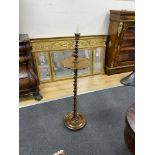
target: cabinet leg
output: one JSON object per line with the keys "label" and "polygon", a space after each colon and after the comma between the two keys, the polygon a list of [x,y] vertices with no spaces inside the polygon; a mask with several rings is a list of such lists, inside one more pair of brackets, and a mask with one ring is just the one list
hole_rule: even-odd
{"label": "cabinet leg", "polygon": [[35,91],[35,93],[34,91],[33,96],[35,100],[40,101],[43,97],[39,92],[39,90]]}

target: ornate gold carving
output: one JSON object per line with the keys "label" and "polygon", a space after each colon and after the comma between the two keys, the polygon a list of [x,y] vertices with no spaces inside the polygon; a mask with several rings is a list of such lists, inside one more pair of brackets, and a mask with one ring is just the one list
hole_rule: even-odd
{"label": "ornate gold carving", "polygon": [[[31,39],[31,45],[33,49],[32,52],[42,52],[58,50],[69,50],[74,49],[74,37],[66,37],[62,38],[52,38],[36,39]],[[97,47],[101,47],[106,46],[106,41],[107,37],[105,36],[96,36],[90,37],[90,36],[88,37],[80,37],[79,42],[79,48],[84,48]]]}
{"label": "ornate gold carving", "polygon": [[111,41],[109,41],[108,47],[110,48],[112,45]]}
{"label": "ornate gold carving", "polygon": [[120,22],[118,28],[118,38],[122,30],[123,26],[123,22]]}

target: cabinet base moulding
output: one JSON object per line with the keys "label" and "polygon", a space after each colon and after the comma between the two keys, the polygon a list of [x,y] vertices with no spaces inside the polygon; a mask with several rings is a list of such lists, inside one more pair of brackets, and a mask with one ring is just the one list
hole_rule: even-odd
{"label": "cabinet base moulding", "polygon": [[135,67],[133,64],[132,66],[118,67],[114,68],[110,68],[106,66],[105,69],[105,73],[108,75],[119,74],[120,73],[133,71],[135,68]]}

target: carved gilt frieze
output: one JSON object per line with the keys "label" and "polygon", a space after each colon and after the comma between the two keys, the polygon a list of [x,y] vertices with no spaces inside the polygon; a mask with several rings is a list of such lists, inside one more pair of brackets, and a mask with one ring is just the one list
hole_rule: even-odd
{"label": "carved gilt frieze", "polygon": [[[31,39],[31,45],[33,49],[33,52],[43,52],[47,51],[62,50],[70,50],[74,49],[74,37],[63,37],[61,38],[53,38],[35,39]],[[107,38],[106,36],[92,36],[94,37],[88,36],[90,37],[81,37],[79,41],[79,48],[89,48],[98,47],[102,47],[106,46],[106,42]]]}

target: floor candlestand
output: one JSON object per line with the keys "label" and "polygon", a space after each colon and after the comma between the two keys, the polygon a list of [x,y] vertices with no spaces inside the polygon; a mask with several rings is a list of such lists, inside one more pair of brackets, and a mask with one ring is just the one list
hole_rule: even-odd
{"label": "floor candlestand", "polygon": [[80,69],[84,69],[88,67],[89,67],[89,59],[81,57],[79,57],[78,52],[78,42],[80,35],[80,33],[75,33],[75,48],[73,54],[73,56],[65,59],[62,61],[62,65],[66,68],[75,70],[74,71],[74,75],[73,80],[74,78],[73,85],[73,111],[66,114],[64,118],[64,123],[66,127],[72,130],[78,130],[82,128],[86,125],[86,119],[85,115],[80,112],[77,112],[77,84],[78,70]]}

